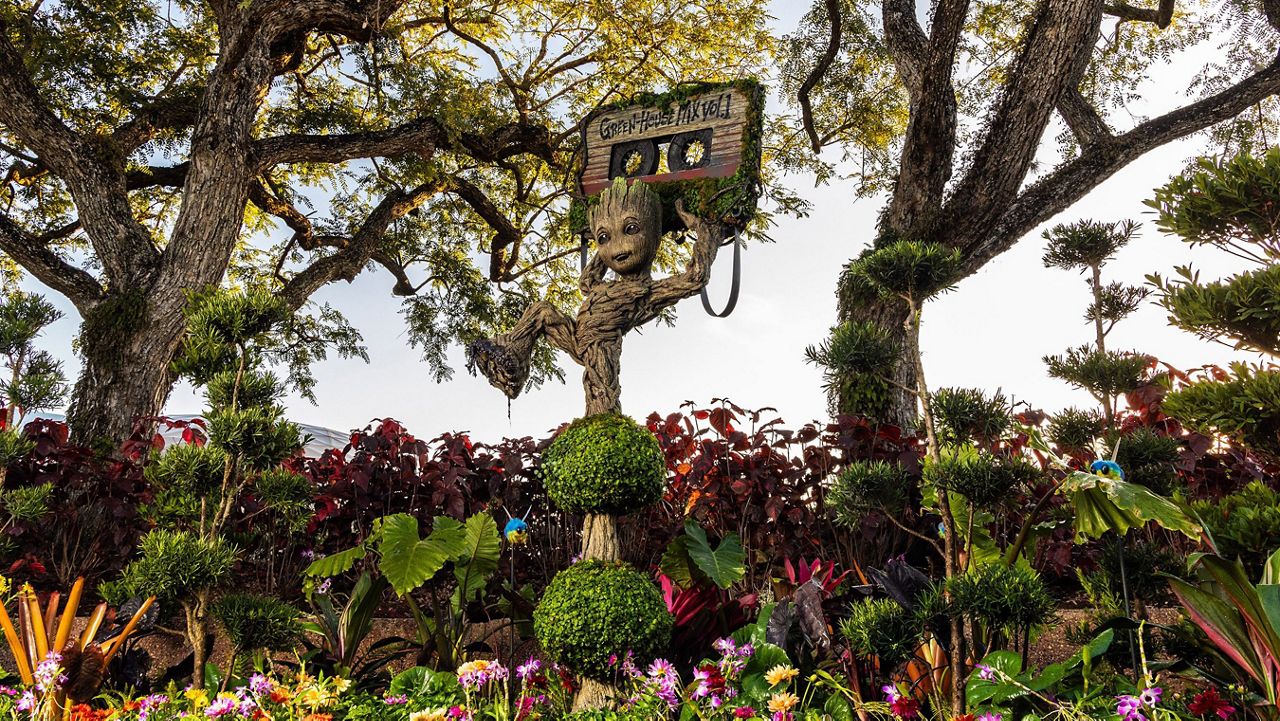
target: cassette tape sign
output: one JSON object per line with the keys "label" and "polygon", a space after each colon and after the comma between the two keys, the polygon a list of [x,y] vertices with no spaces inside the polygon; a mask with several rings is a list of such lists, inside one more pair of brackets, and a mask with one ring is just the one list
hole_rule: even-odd
{"label": "cassette tape sign", "polygon": [[759,136],[761,120],[754,94],[760,92],[757,85],[735,84],[715,87],[680,99],[652,105],[639,104],[599,111],[589,117],[584,128],[585,154],[580,183],[582,194],[588,198],[601,191],[615,178],[639,179],[654,184],[692,180],[730,178],[745,164],[759,165],[759,149],[747,139]]}

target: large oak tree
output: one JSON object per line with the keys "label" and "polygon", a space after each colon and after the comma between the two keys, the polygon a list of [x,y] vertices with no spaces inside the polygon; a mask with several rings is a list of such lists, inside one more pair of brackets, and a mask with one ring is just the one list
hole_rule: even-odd
{"label": "large oak tree", "polygon": [[[790,144],[807,149],[796,161],[809,168],[824,148],[839,149],[858,169],[853,181],[861,192],[888,194],[877,231],[868,237],[877,248],[900,238],[940,243],[962,252],[962,277],[972,274],[1144,153],[1203,130],[1218,147],[1246,147],[1274,133],[1275,95],[1280,89],[1280,3],[1275,0],[937,0],[925,7],[912,0],[817,0],[788,43],[783,78],[799,112]],[[844,297],[841,303],[841,321],[872,321],[885,328],[904,328],[905,304]],[[1151,87],[1149,76],[1180,105],[1153,117],[1136,117],[1131,109]],[[879,411],[898,424],[913,425],[916,399],[903,391],[891,391],[893,398]],[[905,388],[915,387],[910,364],[901,364],[894,379]],[[834,165],[817,163],[823,178],[835,171]],[[1185,68],[1197,57],[1202,59],[1196,73]]]}
{"label": "large oak tree", "polygon": [[[223,282],[269,285],[304,312],[314,291],[376,265],[391,274],[393,293],[404,296],[411,336],[438,375],[447,375],[445,347],[502,328],[533,295],[564,302],[573,294],[577,243],[564,226],[565,196],[579,121],[596,104],[689,79],[712,80],[752,73],[770,47],[762,4],[754,0],[611,0],[443,0],[12,0],[0,4],[0,250],[19,268],[69,299],[84,318],[78,346],[84,363],[69,413],[73,431],[82,440],[123,437],[135,417],[159,412],[171,388],[187,292]],[[310,310],[285,345],[312,356],[330,339],[352,345],[353,331],[328,307]],[[553,373],[545,348],[540,369]]]}

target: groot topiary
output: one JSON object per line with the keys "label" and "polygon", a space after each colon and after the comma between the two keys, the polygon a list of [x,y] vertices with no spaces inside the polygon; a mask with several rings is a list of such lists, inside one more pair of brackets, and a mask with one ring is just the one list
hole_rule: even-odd
{"label": "groot topiary", "polygon": [[661,499],[666,479],[665,457],[656,437],[648,430],[625,415],[607,412],[577,420],[556,437],[543,455],[541,471],[548,494],[560,509],[575,513],[605,513],[619,515],[641,510]]}
{"label": "groot topiary", "polygon": [[561,572],[552,580],[533,616],[535,634],[544,651],[556,661],[587,677],[602,680],[611,678],[618,670],[610,660],[629,650],[640,659],[651,659],[666,649],[673,626],[673,619],[657,589],[645,575],[622,563],[597,561],[583,561]]}

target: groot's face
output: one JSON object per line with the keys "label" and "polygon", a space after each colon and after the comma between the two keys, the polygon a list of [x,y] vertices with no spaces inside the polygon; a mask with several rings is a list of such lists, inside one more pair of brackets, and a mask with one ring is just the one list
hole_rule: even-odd
{"label": "groot's face", "polygon": [[624,208],[623,212],[597,217],[594,229],[597,251],[605,265],[619,275],[624,276],[642,275],[648,272],[656,254],[660,237],[655,219],[642,217],[632,208]]}

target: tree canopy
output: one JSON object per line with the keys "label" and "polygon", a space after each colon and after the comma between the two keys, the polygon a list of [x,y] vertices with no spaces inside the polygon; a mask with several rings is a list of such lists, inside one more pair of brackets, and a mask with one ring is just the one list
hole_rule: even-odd
{"label": "tree canopy", "polygon": [[[87,320],[81,343],[88,373],[99,372],[109,356],[167,365],[179,340],[183,292],[224,281],[274,289],[297,311],[325,283],[353,279],[372,264],[391,275],[391,292],[404,297],[410,336],[439,378],[449,375],[444,349],[505,325],[534,296],[562,303],[574,297],[578,241],[566,229],[565,213],[581,119],[593,108],[651,88],[756,74],[773,44],[761,1],[624,0],[620,2],[428,0],[20,0],[0,6],[0,240],[12,281],[19,268],[70,299]],[[344,341],[347,352],[359,352],[334,309],[313,310],[312,336]],[[162,403],[173,375],[166,374],[139,392]],[[83,377],[71,410],[73,425],[88,401]],[[545,348],[538,366],[543,376],[553,368]],[[95,312],[113,319],[94,324]],[[106,327],[111,337],[89,337]]]}

